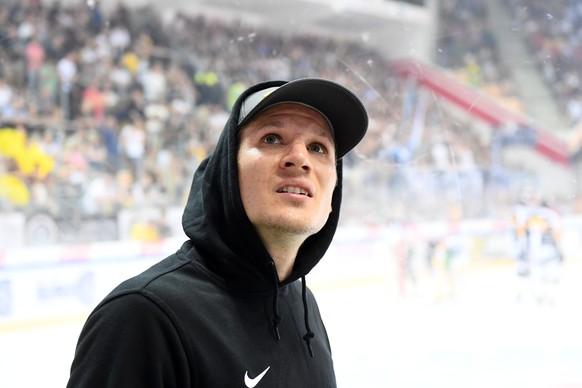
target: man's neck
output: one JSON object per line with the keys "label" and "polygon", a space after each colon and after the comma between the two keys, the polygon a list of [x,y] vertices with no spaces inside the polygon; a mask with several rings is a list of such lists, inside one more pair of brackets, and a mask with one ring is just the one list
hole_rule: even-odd
{"label": "man's neck", "polygon": [[288,278],[292,271],[298,251],[305,239],[305,238],[297,236],[284,236],[279,235],[275,236],[270,236],[270,238],[262,237],[263,242],[268,252],[275,263],[279,280],[282,281]]}
{"label": "man's neck", "polygon": [[284,253],[282,254],[272,253],[269,251],[275,263],[276,268],[279,280],[279,281],[283,281],[289,277],[292,271],[294,265],[296,254],[291,256]]}

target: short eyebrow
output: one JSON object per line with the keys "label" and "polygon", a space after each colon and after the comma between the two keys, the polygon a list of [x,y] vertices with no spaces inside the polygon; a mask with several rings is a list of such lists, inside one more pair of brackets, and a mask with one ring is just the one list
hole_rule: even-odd
{"label": "short eyebrow", "polygon": [[335,138],[333,135],[333,129],[331,128],[328,130],[325,129],[320,127],[319,132],[315,134],[328,139],[333,143],[335,144]]}
{"label": "short eyebrow", "polygon": [[259,120],[255,121],[250,122],[242,128],[240,132],[244,131],[242,130],[247,130],[247,128],[251,128],[253,127],[257,130],[264,130],[265,125],[266,126],[270,126],[278,128],[282,128],[284,126],[282,122],[279,120]]}
{"label": "short eyebrow", "polygon": [[281,120],[277,119],[272,119],[274,120],[268,120],[263,122],[264,126],[265,125],[273,126],[279,128],[283,128],[284,126],[283,122]]}

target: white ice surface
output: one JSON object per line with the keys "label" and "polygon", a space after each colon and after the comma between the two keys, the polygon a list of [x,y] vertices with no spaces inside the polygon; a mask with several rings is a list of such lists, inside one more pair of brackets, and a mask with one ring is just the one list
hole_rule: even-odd
{"label": "white ice surface", "polygon": [[[420,292],[414,297],[408,288],[406,298],[399,294],[398,283],[386,262],[374,257],[347,257],[336,259],[325,259],[308,278],[308,283],[316,295],[332,342],[339,388],[384,387],[408,388],[425,387],[502,388],[582,387],[582,316],[580,312],[582,291],[581,270],[579,265],[566,266],[558,303],[554,306],[539,306],[530,301],[518,304],[515,300],[515,280],[512,267],[465,271],[458,273],[456,298],[448,300],[434,301],[430,280],[422,279]],[[63,388],[66,383],[75,345],[84,317],[78,316],[6,328],[0,331],[0,388]]]}

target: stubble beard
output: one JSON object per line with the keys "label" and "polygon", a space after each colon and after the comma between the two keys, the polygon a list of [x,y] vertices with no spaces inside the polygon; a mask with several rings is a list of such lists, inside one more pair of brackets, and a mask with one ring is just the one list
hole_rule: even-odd
{"label": "stubble beard", "polygon": [[263,229],[269,231],[269,233],[274,240],[283,243],[298,240],[302,242],[312,235],[317,233],[321,230],[323,226],[311,221],[306,220],[300,216],[294,215],[296,216],[277,216],[266,220],[263,224]]}

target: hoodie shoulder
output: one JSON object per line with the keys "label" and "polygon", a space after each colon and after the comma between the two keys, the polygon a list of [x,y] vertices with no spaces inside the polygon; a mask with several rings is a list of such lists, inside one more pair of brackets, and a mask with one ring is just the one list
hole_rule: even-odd
{"label": "hoodie shoulder", "polygon": [[189,260],[184,257],[178,252],[163,259],[141,273],[124,281],[115,288],[105,299],[105,300],[128,293],[139,292],[145,289],[152,282],[180,269],[188,264]]}

